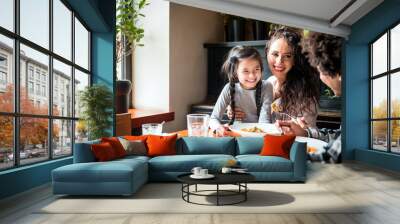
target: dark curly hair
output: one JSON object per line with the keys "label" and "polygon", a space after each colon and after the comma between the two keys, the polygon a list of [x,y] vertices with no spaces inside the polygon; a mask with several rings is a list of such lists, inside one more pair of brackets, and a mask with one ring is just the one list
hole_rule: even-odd
{"label": "dark curly hair", "polygon": [[312,66],[316,68],[319,67],[320,71],[329,76],[334,77],[341,74],[341,50],[343,39],[339,37],[334,36],[320,33],[310,32],[308,37],[303,39],[301,43],[303,48],[303,52],[306,56]]}
{"label": "dark curly hair", "polygon": [[312,112],[310,105],[318,105],[319,99],[319,80],[316,74],[316,70],[312,67],[310,65],[308,61],[302,53],[302,49],[300,45],[301,36],[297,30],[285,27],[281,27],[271,34],[269,40],[266,45],[265,50],[266,57],[268,58],[269,49],[272,43],[277,40],[283,38],[293,50],[294,64],[292,68],[289,71],[286,77],[286,81],[282,85],[280,91],[282,109],[294,115],[300,115],[304,111]]}
{"label": "dark curly hair", "polygon": [[[229,123],[229,124],[233,124],[235,120],[235,103],[234,99],[235,89],[235,85],[238,81],[237,70],[240,60],[245,59],[254,59],[258,61],[260,65],[261,71],[263,73],[263,65],[261,56],[259,52],[254,47],[242,46],[234,46],[230,51],[226,59],[221,68],[221,73],[226,75],[229,81],[230,101],[230,105],[233,111],[233,115]],[[262,104],[261,97],[262,79],[256,84],[255,98],[256,100],[257,113],[259,116]]]}

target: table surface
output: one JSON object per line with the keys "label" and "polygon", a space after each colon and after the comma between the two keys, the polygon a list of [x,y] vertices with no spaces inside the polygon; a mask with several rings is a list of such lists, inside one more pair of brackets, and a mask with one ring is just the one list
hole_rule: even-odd
{"label": "table surface", "polygon": [[190,173],[184,174],[177,176],[177,180],[183,183],[190,184],[227,184],[246,183],[251,182],[255,180],[254,176],[248,173],[231,173],[224,174],[220,173],[216,173],[212,175],[216,176],[214,178],[206,179],[194,179],[189,176],[193,173]]}

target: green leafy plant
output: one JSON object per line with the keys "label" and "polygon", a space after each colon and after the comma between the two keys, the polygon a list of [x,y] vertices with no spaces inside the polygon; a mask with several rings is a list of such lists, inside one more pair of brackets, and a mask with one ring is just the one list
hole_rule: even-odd
{"label": "green leafy plant", "polygon": [[89,140],[96,139],[102,137],[110,136],[110,134],[107,130],[111,127],[112,123],[111,119],[113,114],[112,109],[113,102],[112,93],[109,88],[104,85],[100,84],[96,84],[85,88],[80,94],[80,105],[79,105],[82,109],[81,119],[83,119],[85,124],[87,127]]}
{"label": "green leafy plant", "polygon": [[140,42],[144,35],[144,30],[139,24],[140,18],[145,17],[145,15],[141,13],[142,9],[149,4],[147,0],[117,0],[117,15],[116,20],[117,38],[122,44],[125,40],[133,50],[137,46],[144,46]]}

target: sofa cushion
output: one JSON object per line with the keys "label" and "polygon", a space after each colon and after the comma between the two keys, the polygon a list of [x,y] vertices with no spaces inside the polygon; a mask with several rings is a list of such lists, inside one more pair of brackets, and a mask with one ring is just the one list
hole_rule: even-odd
{"label": "sofa cushion", "polygon": [[[117,161],[102,162],[90,163],[80,163],[67,165],[53,170],[53,181],[64,182],[127,182],[132,181],[133,172],[138,172],[143,170],[142,167],[147,165],[146,162],[138,160],[131,160],[130,162],[124,161]],[[148,174],[143,173],[144,176]]]}
{"label": "sofa cushion", "polygon": [[104,137],[100,140],[103,142],[107,142],[111,144],[117,158],[121,158],[125,156],[126,156],[126,152],[124,148],[120,142],[118,137]]}
{"label": "sofa cushion", "polygon": [[208,155],[185,155],[163,156],[155,157],[149,160],[149,170],[153,172],[156,171],[171,172],[169,171],[180,172],[191,172],[192,167],[202,167],[208,169],[212,172],[218,171],[226,164],[229,159],[236,159],[230,155],[220,155],[210,154]]}
{"label": "sofa cushion", "polygon": [[147,139],[148,135],[142,135],[138,136],[123,136],[123,138],[127,140],[132,141],[138,140],[143,141],[145,142]]}
{"label": "sofa cushion", "polygon": [[219,138],[209,137],[182,137],[177,143],[177,154],[193,155],[206,154],[216,154],[235,155],[235,142],[234,138],[230,137],[223,137]]}
{"label": "sofa cushion", "polygon": [[260,153],[264,143],[264,141],[263,137],[240,137],[236,138],[237,142],[236,155],[253,154],[258,154]]}
{"label": "sofa cushion", "polygon": [[247,168],[249,172],[292,172],[293,170],[293,163],[289,160],[282,157],[274,156],[270,156],[250,155],[239,155],[235,157],[238,161],[240,167],[243,168]]}
{"label": "sofa cushion", "polygon": [[145,144],[146,143],[140,140],[127,140],[123,138],[119,138],[120,141],[126,152],[126,155],[138,155],[143,156],[147,155],[147,149]]}
{"label": "sofa cushion", "polygon": [[162,136],[154,135],[149,135],[146,141],[148,149],[148,156],[155,157],[153,156],[171,155],[175,155],[176,153],[176,144],[177,134],[173,134],[175,135]]}
{"label": "sofa cushion", "polygon": [[100,162],[113,160],[117,158],[119,158],[118,157],[115,152],[115,151],[110,143],[106,142],[104,142],[97,144],[93,144],[91,145],[91,149],[97,161],[101,161]]}
{"label": "sofa cushion", "polygon": [[289,159],[290,148],[295,140],[296,136],[292,135],[283,135],[281,136],[269,135],[268,134],[264,136],[264,144],[262,149],[260,153],[260,155],[265,156],[278,156],[283,157]]}

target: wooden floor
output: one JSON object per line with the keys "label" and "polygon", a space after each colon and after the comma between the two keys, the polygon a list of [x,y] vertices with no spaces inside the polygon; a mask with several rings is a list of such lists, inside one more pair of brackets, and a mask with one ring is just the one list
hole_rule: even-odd
{"label": "wooden floor", "polygon": [[[82,223],[127,224],[131,223],[146,224],[168,223],[173,224],[188,223],[197,224],[215,224],[224,223],[233,224],[244,223],[248,224],[257,223],[302,223],[306,224],[319,223],[363,223],[396,224],[400,223],[400,174],[394,173],[357,163],[347,163],[338,165],[313,163],[309,165],[308,179],[307,183],[317,183],[350,203],[354,201],[361,202],[366,205],[362,209],[361,213],[353,214],[242,214],[121,214],[38,214],[33,212],[39,207],[53,200],[49,184],[0,202],[0,223],[27,223],[31,224],[70,223]],[[324,203],[319,200],[314,203]]]}

